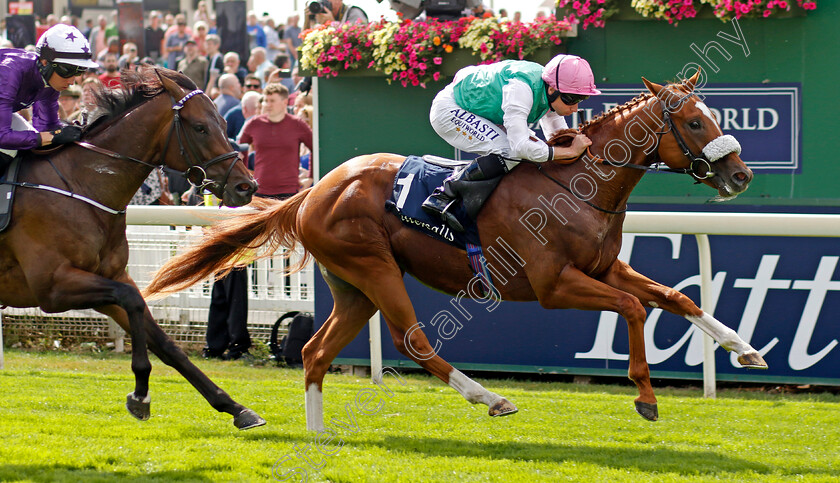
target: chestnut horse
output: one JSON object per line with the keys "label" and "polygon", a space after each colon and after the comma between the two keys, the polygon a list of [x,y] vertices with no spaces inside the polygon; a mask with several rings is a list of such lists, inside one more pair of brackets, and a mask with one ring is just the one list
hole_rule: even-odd
{"label": "chestnut horse", "polygon": [[130,413],[142,421],[150,417],[148,385],[151,368],[146,347],[188,379],[215,409],[232,414],[240,430],[265,423],[256,413],[237,403],[205,376],[157,325],[135,283],[126,272],[128,256],[125,207],[151,171],[165,165],[184,174],[194,184],[201,185],[233,207],[249,203],[257,185],[226,138],[224,122],[212,102],[185,76],[165,69],[147,68],[138,73],[125,72],[121,79],[125,89],[101,91],[96,97],[97,112],[104,114],[92,123],[80,142],[42,154],[29,153],[22,161],[10,226],[0,236],[0,304],[16,307],[39,307],[50,314],[76,309],[92,309],[112,317],[132,338],[132,369],[135,375],[135,389],[126,399]]}
{"label": "chestnut horse", "polygon": [[[723,135],[709,109],[692,93],[699,74],[682,84],[662,86],[644,80],[649,92],[581,127],[592,140],[591,153],[574,163],[523,163],[505,176],[478,216],[479,234],[485,245],[488,265],[495,267],[496,290],[503,300],[538,301],[545,309],[577,309],[618,312],[629,323],[629,376],[639,388],[636,409],[646,419],[657,420],[658,411],[646,361],[643,331],[647,306],[661,308],[684,317],[708,333],[726,349],[736,351],[743,366],[767,367],[761,356],[730,329],[706,313],[680,292],[652,281],[618,259],[626,203],[633,188],[654,162],[663,162],[673,170],[690,174],[718,191],[720,196],[731,197],[745,191],[753,175],[738,156],[737,141]],[[238,256],[257,246],[269,244],[269,251],[300,242],[317,261],[334,297],[334,309],[323,325],[303,349],[308,429],[322,429],[322,381],[334,357],[355,337],[378,308],[382,312],[398,350],[462,394],[470,402],[488,404],[491,417],[517,411],[511,403],[465,376],[436,354],[419,326],[402,279],[406,271],[423,283],[451,295],[466,289],[474,278],[463,251],[407,227],[383,208],[393,189],[396,174],[405,157],[392,154],[375,154],[356,157],[331,171],[313,187],[282,203],[259,203],[257,213],[240,215],[220,223],[197,246],[165,263],[145,292],[149,294],[177,291],[236,263]],[[616,152],[626,155],[621,163],[605,160]],[[692,154],[718,151],[709,158]],[[614,140],[631,139],[618,148]],[[552,215],[540,210],[550,203]]]}

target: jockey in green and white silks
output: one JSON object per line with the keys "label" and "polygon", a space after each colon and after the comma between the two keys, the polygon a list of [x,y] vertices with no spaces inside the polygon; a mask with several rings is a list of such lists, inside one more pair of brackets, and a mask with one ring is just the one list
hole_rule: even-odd
{"label": "jockey in green and white silks", "polygon": [[540,64],[527,61],[504,61],[492,64],[466,67],[457,73],[452,83],[445,87],[434,99],[430,113],[430,121],[435,131],[454,148],[480,155],[476,160],[449,178],[424,202],[423,207],[427,212],[439,215],[455,230],[464,230],[449,210],[460,196],[457,186],[473,181],[480,181],[501,176],[518,164],[518,160],[541,162],[557,159],[566,159],[578,157],[592,143],[585,135],[579,134],[568,148],[551,147],[537,138],[528,126],[538,120],[546,138],[567,127],[564,117],[577,111],[577,104],[591,95],[601,94],[594,85],[594,77],[588,63],[580,57],[561,54],[552,59],[544,69]]}

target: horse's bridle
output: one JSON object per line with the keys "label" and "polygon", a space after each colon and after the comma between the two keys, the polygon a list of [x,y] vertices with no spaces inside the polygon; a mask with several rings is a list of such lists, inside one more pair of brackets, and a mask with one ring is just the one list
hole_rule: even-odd
{"label": "horse's bridle", "polygon": [[[689,161],[689,168],[685,168],[687,173],[699,181],[710,178],[714,176],[714,172],[712,172],[711,163],[702,152],[700,155],[695,155],[688,146],[683,136],[677,128],[670,114],[669,109],[665,106],[664,101],[660,99],[660,105],[663,111],[663,118],[669,129],[673,134],[678,146],[684,155]],[[701,168],[704,163],[706,172],[702,176],[698,175],[698,168]],[[692,95],[690,94],[680,99],[679,102],[681,104]],[[660,142],[662,137],[666,132],[659,135],[658,142]]]}
{"label": "horse's bridle", "polygon": [[[587,154],[594,159],[599,160],[604,164],[615,167],[623,167],[647,171],[666,172],[685,174],[691,175],[698,182],[712,177],[716,174],[712,171],[712,163],[716,161],[709,160],[704,153],[697,155],[689,148],[684,138],[676,126],[664,101],[659,98],[659,102],[663,112],[663,121],[667,126],[667,130],[654,132],[657,136],[657,146],[661,143],[662,137],[670,132],[673,133],[676,142],[680,150],[690,163],[688,168],[681,168],[661,167],[657,164],[655,167],[649,166],[637,165],[629,163],[618,163],[595,156],[587,149]],[[689,94],[678,99],[678,105],[682,105],[686,100],[693,96],[693,94]],[[698,174],[699,170],[703,168],[705,164],[704,173]]]}
{"label": "horse's bridle", "polygon": [[[625,163],[618,163],[594,155],[587,146],[586,154],[590,159],[610,166],[636,169],[645,171],[668,172],[692,175],[698,183],[715,175],[711,168],[711,164],[719,159],[709,160],[705,153],[696,156],[688,146],[673,120],[668,109],[663,100],[659,97],[659,102],[663,112],[663,119],[668,128],[667,130],[654,132],[657,136],[657,147],[661,142],[662,136],[672,131],[679,148],[690,163],[688,168],[682,168],[660,167],[658,163],[655,167]],[[562,187],[574,195],[580,200],[599,211],[609,214],[621,214],[627,211],[627,208],[615,211],[602,208],[585,199],[569,187],[547,174],[542,168],[542,163],[536,163],[538,171],[550,180]],[[689,94],[682,97],[678,100],[680,106],[694,94]],[[703,167],[705,164],[705,174],[697,175],[697,170]]]}
{"label": "horse's bridle", "polygon": [[[166,154],[173,131],[177,133],[181,155],[186,157],[189,168],[181,173],[187,180],[191,184],[202,190],[208,185],[216,182],[207,178],[206,169],[213,165],[230,158],[234,158],[227,170],[220,189],[224,191],[228,178],[238,158],[238,153],[233,151],[217,156],[201,164],[193,164],[191,154],[185,150],[181,132],[183,128],[180,121],[180,110],[188,99],[204,92],[197,89],[184,96],[180,101],[174,103],[174,97],[170,95],[173,104],[172,108],[175,112],[172,126],[161,159],[161,165],[155,165],[139,159],[124,155],[105,149],[84,141],[74,141],[78,146],[109,157],[133,162],[153,168],[163,167]],[[80,194],[55,187],[38,183],[22,182],[6,180],[2,180],[2,183],[27,188],[38,189],[48,191],[82,201],[112,215],[121,215],[126,213],[125,209],[120,210],[114,209]],[[188,178],[192,169],[198,169],[202,180],[201,184],[197,185]],[[47,160],[53,169],[66,186],[71,186],[49,158]]]}
{"label": "horse's bridle", "polygon": [[[237,151],[232,151],[215,157],[205,162],[200,164],[192,162],[194,151],[191,149],[185,150],[184,144],[181,133],[185,129],[181,122],[180,115],[180,111],[188,100],[195,96],[203,93],[201,89],[197,89],[184,96],[181,100],[174,102],[174,97],[170,96],[173,103],[172,109],[174,109],[173,124],[166,141],[161,159],[161,164],[165,164],[165,157],[174,131],[177,135],[181,156],[186,158],[189,167],[181,174],[192,184],[193,184],[189,177],[192,170],[196,170],[202,180],[200,185],[195,185],[200,190],[204,189],[207,185],[216,183],[207,177],[206,170],[215,164],[228,159],[233,159],[226,172],[221,185],[221,190],[224,191],[227,181],[239,155]],[[184,139],[186,139],[186,133],[184,133]]]}
{"label": "horse's bridle", "polygon": [[[76,141],[75,144],[92,151],[117,159],[126,160],[155,168],[165,165],[165,158],[173,133],[177,135],[181,156],[185,157],[189,167],[184,171],[179,172],[192,185],[202,190],[207,186],[216,182],[207,177],[207,169],[216,164],[228,159],[233,159],[228,168],[219,190],[224,191],[227,181],[239,155],[237,151],[231,151],[215,157],[202,163],[193,163],[194,152],[190,142],[189,149],[185,149],[184,140],[188,138],[185,133],[182,138],[181,132],[184,128],[180,118],[180,111],[188,100],[195,96],[204,93],[199,88],[185,95],[181,100],[176,102],[174,97],[169,93],[172,103],[172,109],[174,110],[173,123],[166,140],[159,165],[154,164],[99,147],[85,141]],[[201,180],[200,184],[194,183],[189,177],[195,172]]]}

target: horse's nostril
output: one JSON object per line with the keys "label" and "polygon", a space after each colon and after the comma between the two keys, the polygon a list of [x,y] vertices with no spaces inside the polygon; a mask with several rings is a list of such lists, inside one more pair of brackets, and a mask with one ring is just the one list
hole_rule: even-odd
{"label": "horse's nostril", "polygon": [[749,176],[744,172],[736,172],[733,177],[739,184],[743,184],[749,180]]}

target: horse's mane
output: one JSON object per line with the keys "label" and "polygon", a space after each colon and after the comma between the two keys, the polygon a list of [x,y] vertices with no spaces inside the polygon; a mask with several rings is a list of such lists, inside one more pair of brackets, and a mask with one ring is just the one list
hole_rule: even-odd
{"label": "horse's mane", "polygon": [[[622,111],[630,109],[648,100],[654,95],[646,91],[641,93],[636,97],[625,103],[617,106],[605,112],[600,114],[579,126],[580,133],[588,129],[593,127],[613,117]],[[676,88],[682,92],[687,93],[685,86],[681,83],[675,82],[664,85],[665,89]]]}
{"label": "horse's mane", "polygon": [[611,118],[622,111],[630,109],[646,101],[652,97],[652,94],[648,92],[643,92],[636,97],[621,105],[616,106],[609,110],[598,115],[592,119],[579,126],[579,130],[583,132],[588,129],[600,124],[606,120]]}
{"label": "horse's mane", "polygon": [[163,76],[173,81],[180,86],[190,91],[196,90],[197,86],[187,76],[170,70],[157,67],[142,67],[136,71],[123,70],[120,77],[121,87],[114,89],[98,89],[94,91],[95,114],[97,126],[119,117],[134,108],[165,91],[158,76]]}

